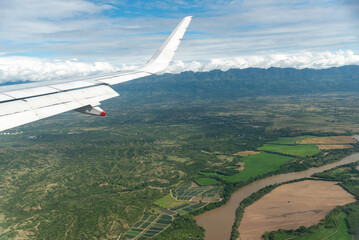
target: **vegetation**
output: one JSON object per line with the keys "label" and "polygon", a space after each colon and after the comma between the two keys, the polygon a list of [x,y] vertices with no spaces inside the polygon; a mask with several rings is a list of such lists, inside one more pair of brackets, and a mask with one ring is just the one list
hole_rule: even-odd
{"label": "vegetation", "polygon": [[279,153],[292,156],[296,156],[303,157],[312,156],[319,153],[320,151],[316,145],[297,145],[293,146],[287,145],[267,144],[265,144],[265,145],[257,149],[259,150]]}
{"label": "vegetation", "polygon": [[239,233],[238,231],[239,225],[244,213],[244,210],[245,208],[253,203],[258,200],[266,194],[273,190],[277,185],[272,185],[274,186],[269,186],[262,189],[257,192],[252,194],[252,195],[245,199],[241,202],[239,207],[237,208],[236,213],[235,221],[232,228],[231,236],[231,240],[235,240],[239,237]]}
{"label": "vegetation", "polygon": [[289,145],[293,145],[298,143],[298,141],[309,138],[313,138],[314,137],[309,135],[305,135],[303,136],[287,137],[282,137],[274,141],[268,142],[271,144],[280,144]]}
{"label": "vegetation", "polygon": [[290,146],[286,145],[268,144],[264,144],[263,147],[258,148],[258,150],[266,151],[270,152],[274,152],[292,156],[305,157],[312,156],[319,153],[320,151],[317,146],[313,145],[300,145]]}
{"label": "vegetation", "polygon": [[[297,231],[304,233],[302,235],[296,236],[280,231],[276,234],[272,233],[267,233],[264,235],[264,239],[271,240],[271,239],[282,240],[288,239],[303,240],[331,239],[334,240],[352,240],[352,235],[348,233],[347,225],[345,220],[346,218],[346,213],[342,213],[335,216],[333,216],[332,220],[336,227],[322,227],[317,229],[315,228],[308,230],[308,228],[302,227]],[[304,232],[308,232],[306,235]]]}
{"label": "vegetation", "polygon": [[157,205],[162,208],[171,208],[179,206],[187,202],[183,200],[177,200],[170,195],[172,194],[168,194],[163,197],[155,201],[154,204]]}
{"label": "vegetation", "polygon": [[219,181],[215,179],[211,178],[198,178],[194,180],[196,181],[195,182],[202,186],[213,185],[219,183]]}
{"label": "vegetation", "polygon": [[[247,182],[267,174],[274,174],[280,171],[294,171],[328,163],[358,150],[357,145],[353,143],[354,149],[324,151],[314,156],[294,158],[272,153],[262,153],[246,157],[234,156],[238,152],[254,150],[281,137],[291,137],[309,135],[317,136],[350,135],[359,130],[359,96],[353,91],[358,90],[358,67],[345,67],[326,70],[261,69],[231,70],[227,72],[215,71],[207,73],[196,73],[189,72],[176,75],[167,74],[140,79],[116,86],[116,90],[121,93],[121,97],[104,102],[101,107],[108,110],[108,117],[102,118],[71,112],[7,131],[8,135],[0,135],[0,236],[4,239],[13,239],[17,236],[39,239],[117,239],[140,231],[132,231],[145,215],[157,216],[166,215],[159,210],[159,205],[167,209],[179,207],[178,197],[189,198],[182,193],[195,193],[191,190],[174,193],[179,187],[196,179],[210,178],[212,182],[220,181],[223,187],[205,186],[215,189],[215,196],[224,200],[199,207],[187,206],[180,208],[181,214],[193,213],[216,207],[228,200],[231,193]],[[189,216],[184,215],[177,218],[157,239],[201,239],[204,233]],[[176,196],[176,202],[167,195],[171,189]],[[356,191],[355,185],[346,184],[348,191]],[[238,162],[244,162],[244,170],[239,170]],[[346,220],[353,215],[348,211]],[[314,92],[321,95],[307,95]]]}
{"label": "vegetation", "polygon": [[[353,203],[342,207],[338,207],[329,213],[325,219],[318,224],[308,228],[302,227],[296,230],[282,230],[265,233],[264,238],[268,240],[295,239],[347,239],[349,240],[353,238],[353,235],[359,235],[358,228],[359,230],[359,200]],[[347,166],[335,168],[335,169],[316,174],[313,176],[326,180],[340,181],[340,185],[349,192],[358,198],[359,198],[359,171],[355,168],[357,164],[351,164]]]}
{"label": "vegetation", "polygon": [[177,240],[186,240],[190,239],[199,240],[204,238],[204,230],[197,225],[196,225],[195,221],[192,217],[188,216],[180,216],[174,221],[173,222],[170,227],[158,236],[152,239],[157,240],[166,240],[170,239]]}
{"label": "vegetation", "polygon": [[159,215],[147,215],[145,214],[141,219],[141,220],[134,225],[124,236],[123,238],[126,239],[132,239],[138,237],[138,239],[148,239],[153,237],[161,232],[165,229],[170,225],[172,221],[172,217],[168,215],[163,214]]}
{"label": "vegetation", "polygon": [[261,153],[253,155],[249,156],[243,157],[242,156],[241,161],[243,161],[245,165],[245,169],[239,173],[234,175],[228,176],[221,174],[216,173],[204,172],[202,174],[207,176],[216,177],[226,182],[233,183],[243,181],[247,181],[253,178],[279,169],[282,164],[289,161],[294,158],[275,154],[267,153]]}

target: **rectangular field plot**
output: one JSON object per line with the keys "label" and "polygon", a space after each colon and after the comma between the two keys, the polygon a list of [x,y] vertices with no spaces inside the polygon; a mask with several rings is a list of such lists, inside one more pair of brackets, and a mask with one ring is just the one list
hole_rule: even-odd
{"label": "rectangular field plot", "polygon": [[315,137],[310,135],[306,135],[304,136],[288,137],[282,137],[277,140],[268,143],[273,144],[277,144],[292,145],[296,144],[302,140],[309,139],[307,138],[311,138]]}
{"label": "rectangular field plot", "polygon": [[162,228],[164,228],[168,226],[167,224],[163,224],[157,223],[153,225],[153,227]]}
{"label": "rectangular field plot", "polygon": [[159,219],[162,220],[168,220],[172,221],[172,217],[168,215],[161,215]]}
{"label": "rectangular field plot", "polygon": [[172,222],[168,220],[158,220],[157,223],[164,224],[169,224]]}
{"label": "rectangular field plot", "polygon": [[187,200],[188,201],[192,199],[192,197],[187,197],[189,196],[185,197],[179,197],[176,199],[181,200]]}
{"label": "rectangular field plot", "polygon": [[168,209],[160,208],[160,212],[161,210],[164,214],[173,215],[178,214],[176,212]]}
{"label": "rectangular field plot", "polygon": [[187,203],[182,205],[181,205],[177,207],[170,209],[174,211],[175,211],[182,208],[189,206],[189,204]]}
{"label": "rectangular field plot", "polygon": [[212,185],[215,184],[219,183],[219,181],[215,179],[211,178],[196,178],[198,179],[193,180],[197,183],[202,186]]}
{"label": "rectangular field plot", "polygon": [[200,203],[193,205],[185,208],[181,210],[188,212],[194,211],[195,210],[201,208],[207,204],[205,203]]}
{"label": "rectangular field plot", "polygon": [[[202,199],[200,198],[206,197],[210,197],[215,198],[213,197],[219,198],[219,196],[221,189],[220,187],[206,186],[201,187],[197,186],[193,186],[189,188],[188,189],[189,184],[185,184],[187,185],[185,187],[181,186],[175,191],[177,198],[177,200],[198,201]],[[170,210],[174,210],[182,208],[181,204],[178,208],[173,208]]]}
{"label": "rectangular field plot", "polygon": [[145,222],[141,227],[144,229],[148,227],[151,223],[152,222]]}
{"label": "rectangular field plot", "polygon": [[151,221],[151,222],[155,220],[157,217],[158,216],[150,216],[147,221]]}
{"label": "rectangular field plot", "polygon": [[182,192],[188,189],[192,186],[192,183],[188,183],[184,184],[180,186],[179,187],[177,190],[179,192],[181,192],[182,190]]}
{"label": "rectangular field plot", "polygon": [[144,221],[145,221],[150,217],[152,216],[150,215],[144,215],[141,220]]}
{"label": "rectangular field plot", "polygon": [[151,238],[159,233],[168,227],[171,223],[173,218],[169,215],[165,214],[160,214],[162,215],[144,215],[139,222],[138,222],[128,231],[124,237],[126,238],[124,239],[141,239],[146,240]]}
{"label": "rectangular field plot", "polygon": [[178,207],[175,208],[177,209],[170,209],[174,211],[175,211],[180,214],[184,214],[195,210],[200,208],[206,205],[208,203],[188,203],[190,204],[185,204]]}
{"label": "rectangular field plot", "polygon": [[142,221],[138,222],[132,227],[136,228],[141,226],[144,222]]}
{"label": "rectangular field plot", "polygon": [[320,151],[316,145],[293,145],[295,146],[290,145],[286,145],[268,144],[264,144],[263,146],[258,148],[258,150],[261,150],[266,151],[279,153],[293,156],[297,156],[301,157],[312,156],[319,153]]}

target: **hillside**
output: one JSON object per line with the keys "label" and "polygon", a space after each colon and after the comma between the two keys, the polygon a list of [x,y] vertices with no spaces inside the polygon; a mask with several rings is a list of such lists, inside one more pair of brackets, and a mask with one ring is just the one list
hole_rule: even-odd
{"label": "hillside", "polygon": [[177,96],[182,95],[186,96],[225,98],[264,95],[282,95],[323,93],[338,92],[359,91],[359,66],[345,66],[342,67],[318,70],[312,69],[275,68],[263,69],[258,68],[238,69],[231,69],[225,72],[218,70],[207,72],[184,72],[180,74],[166,74],[147,77],[119,85],[116,88],[120,90],[135,92],[142,91],[140,92],[152,93],[162,91],[166,91],[166,95]]}

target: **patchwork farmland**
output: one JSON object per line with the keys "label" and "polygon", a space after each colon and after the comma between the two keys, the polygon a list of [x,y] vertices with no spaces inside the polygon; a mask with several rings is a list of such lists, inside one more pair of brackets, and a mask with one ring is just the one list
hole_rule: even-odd
{"label": "patchwork farmland", "polygon": [[167,214],[153,215],[149,215],[145,214],[137,223],[135,223],[133,227],[125,234],[124,238],[127,239],[132,239],[145,240],[149,239],[158,234],[167,228],[171,223],[173,219],[172,216],[166,215]]}
{"label": "patchwork farmland", "polygon": [[210,202],[219,201],[221,200],[220,195],[221,187],[217,186],[205,186],[203,187],[199,186],[193,182],[189,182],[181,185],[171,193],[154,202],[157,207],[158,212],[162,213],[157,215],[144,214],[140,220],[134,224],[128,232],[124,235],[124,239],[146,240],[155,236],[163,231],[170,226],[171,222],[179,215],[183,215],[203,207]]}

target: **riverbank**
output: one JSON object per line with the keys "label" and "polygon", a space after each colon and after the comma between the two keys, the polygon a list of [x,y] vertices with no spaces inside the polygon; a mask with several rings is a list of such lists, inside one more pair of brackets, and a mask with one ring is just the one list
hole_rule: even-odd
{"label": "riverbank", "polygon": [[316,224],[321,220],[325,218],[330,211],[337,206],[342,206],[356,201],[355,197],[336,184],[337,182],[307,180],[281,185],[249,206],[245,208],[243,216],[239,226],[240,240],[260,240],[262,236],[265,232],[275,231],[281,229],[296,229],[302,226],[309,227]]}
{"label": "riverbank", "polygon": [[206,212],[196,217],[195,218],[197,224],[205,229],[205,240],[230,239],[231,232],[235,217],[235,213],[241,201],[242,201],[250,195],[267,186],[303,178],[309,178],[312,174],[321,172],[343,165],[359,161],[359,153],[355,153],[336,162],[319,167],[310,169],[303,171],[276,175],[256,181],[234,192],[228,202],[219,208]]}

